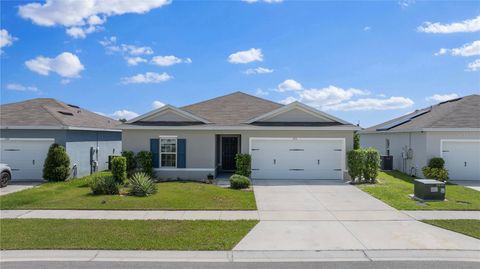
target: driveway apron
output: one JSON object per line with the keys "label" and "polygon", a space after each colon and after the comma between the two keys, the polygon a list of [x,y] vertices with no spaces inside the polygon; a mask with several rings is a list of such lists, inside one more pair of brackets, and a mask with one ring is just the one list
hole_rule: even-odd
{"label": "driveway apron", "polygon": [[260,219],[259,223],[233,250],[371,250],[382,249],[397,250],[410,249],[435,249],[480,250],[480,240],[419,222],[410,216],[395,209],[353,186],[337,180],[256,180],[253,185]]}

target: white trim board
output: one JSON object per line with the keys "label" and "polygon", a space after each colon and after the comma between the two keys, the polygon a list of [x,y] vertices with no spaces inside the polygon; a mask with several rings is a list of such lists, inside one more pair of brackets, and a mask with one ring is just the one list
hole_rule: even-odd
{"label": "white trim board", "polygon": [[322,131],[320,130],[331,131],[354,131],[361,130],[361,128],[356,126],[339,126],[317,127],[299,127],[297,126],[293,127],[285,126],[281,127],[277,126],[256,126],[252,125],[238,126],[212,125],[205,125],[183,126],[144,126],[128,125],[129,124],[119,126],[120,129],[125,130],[131,129],[134,130],[203,130],[207,131],[214,130],[236,130],[240,131],[255,130],[295,130],[293,131],[302,130],[314,130]]}
{"label": "white trim board", "polygon": [[127,123],[132,123],[149,117],[162,112],[162,111],[169,110],[179,115],[193,120],[202,122],[207,124],[210,123],[208,120],[202,118],[185,111],[171,105],[166,105],[161,107],[141,115],[126,122]]}
{"label": "white trim board", "polygon": [[96,128],[80,127],[68,126],[64,126],[58,125],[60,126],[0,126],[0,129],[23,130],[69,130],[90,131],[98,131],[117,132],[121,132],[121,129],[114,129]]}
{"label": "white trim board", "polygon": [[0,141],[55,141],[55,139],[53,138],[0,138]]}

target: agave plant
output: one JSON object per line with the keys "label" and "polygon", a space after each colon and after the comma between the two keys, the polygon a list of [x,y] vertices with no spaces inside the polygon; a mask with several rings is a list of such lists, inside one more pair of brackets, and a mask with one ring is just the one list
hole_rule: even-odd
{"label": "agave plant", "polygon": [[129,192],[131,195],[138,196],[148,196],[153,194],[157,192],[157,188],[155,184],[149,175],[145,173],[140,172],[138,173],[133,174],[129,181],[130,185],[130,188]]}

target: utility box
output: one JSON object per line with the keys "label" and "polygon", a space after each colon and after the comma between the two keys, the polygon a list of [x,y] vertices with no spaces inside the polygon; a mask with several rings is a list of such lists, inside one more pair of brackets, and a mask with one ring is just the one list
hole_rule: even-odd
{"label": "utility box", "polygon": [[393,156],[389,155],[385,155],[381,156],[381,170],[393,170]]}
{"label": "utility box", "polygon": [[440,181],[429,179],[414,179],[414,197],[423,200],[444,201],[445,197],[445,183]]}

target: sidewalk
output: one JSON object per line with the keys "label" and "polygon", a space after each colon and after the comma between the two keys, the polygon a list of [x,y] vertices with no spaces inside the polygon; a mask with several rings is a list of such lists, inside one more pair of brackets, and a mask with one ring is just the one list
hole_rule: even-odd
{"label": "sidewalk", "polygon": [[311,251],[121,251],[99,250],[11,250],[9,251],[0,251],[0,262],[50,261],[109,261],[132,262],[296,262],[301,261],[305,262],[324,261],[386,261],[390,260],[405,261],[419,260],[438,261],[471,261],[480,262],[480,251],[462,250],[343,250]]}
{"label": "sidewalk", "polygon": [[0,210],[0,218],[5,219],[25,219],[29,218],[44,219],[114,219],[137,220],[159,220],[163,219],[168,220],[259,220],[259,215],[257,211],[149,211],[123,210],[125,211],[117,210]]}
{"label": "sidewalk", "polygon": [[480,220],[480,211],[422,211],[419,210],[415,211],[400,211],[402,212],[413,218],[417,220],[436,219],[440,220],[443,219],[471,219]]}

